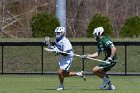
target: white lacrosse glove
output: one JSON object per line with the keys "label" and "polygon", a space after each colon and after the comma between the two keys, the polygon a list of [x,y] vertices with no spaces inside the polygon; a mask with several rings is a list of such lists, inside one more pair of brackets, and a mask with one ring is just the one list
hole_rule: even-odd
{"label": "white lacrosse glove", "polygon": [[108,59],[106,61],[107,64],[111,64],[109,63],[113,62],[112,58],[108,57]]}
{"label": "white lacrosse glove", "polygon": [[57,47],[53,46],[54,48],[53,47],[52,52],[56,54],[56,55],[60,54],[59,51],[60,51]]}
{"label": "white lacrosse glove", "polygon": [[49,49],[54,49],[56,47],[52,46],[48,46]]}

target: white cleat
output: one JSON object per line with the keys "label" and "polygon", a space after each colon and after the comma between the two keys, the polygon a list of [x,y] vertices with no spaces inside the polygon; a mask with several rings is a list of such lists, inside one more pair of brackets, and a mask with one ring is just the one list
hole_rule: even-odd
{"label": "white cleat", "polygon": [[64,90],[64,88],[57,88],[57,90]]}
{"label": "white cleat", "polygon": [[59,87],[55,90],[64,90],[64,86],[63,85],[59,85]]}
{"label": "white cleat", "polygon": [[79,72],[79,76],[82,78],[83,78],[84,81],[86,81],[86,79],[84,71],[80,71],[82,72]]}
{"label": "white cleat", "polygon": [[110,82],[109,78],[105,78],[107,79],[104,79],[102,85],[98,88],[102,89],[105,88],[108,83]]}
{"label": "white cleat", "polygon": [[112,85],[107,88],[105,89],[108,90],[115,90],[115,86],[113,85]]}

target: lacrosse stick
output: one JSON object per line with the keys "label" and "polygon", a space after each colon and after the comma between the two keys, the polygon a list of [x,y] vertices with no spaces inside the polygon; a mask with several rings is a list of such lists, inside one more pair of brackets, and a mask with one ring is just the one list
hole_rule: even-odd
{"label": "lacrosse stick", "polygon": [[[107,62],[102,60],[89,57],[86,58],[89,59],[100,62],[103,62],[109,64],[111,63],[109,62]],[[58,52],[66,54],[71,55],[71,54],[72,53],[68,53],[64,51],[56,50],[58,51],[55,51],[56,52]],[[54,51],[54,50],[53,49],[45,48],[43,49],[50,52],[54,52]],[[76,56],[81,58],[81,55],[76,54],[72,54],[72,55]]]}
{"label": "lacrosse stick", "polygon": [[46,35],[44,43],[49,47],[51,47],[50,38],[47,36]]}

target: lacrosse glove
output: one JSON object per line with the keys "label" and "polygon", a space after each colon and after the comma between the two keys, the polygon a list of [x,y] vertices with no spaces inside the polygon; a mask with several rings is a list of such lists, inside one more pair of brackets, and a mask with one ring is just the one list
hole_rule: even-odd
{"label": "lacrosse glove", "polygon": [[108,57],[108,59],[106,61],[107,64],[109,64],[113,62],[112,58]]}
{"label": "lacrosse glove", "polygon": [[83,59],[85,59],[89,56],[87,55],[81,55],[82,60]]}
{"label": "lacrosse glove", "polygon": [[57,47],[53,47],[53,51],[52,52],[56,54],[54,55],[59,55],[60,54],[59,51],[60,51]]}
{"label": "lacrosse glove", "polygon": [[48,46],[49,49],[54,49],[54,46]]}

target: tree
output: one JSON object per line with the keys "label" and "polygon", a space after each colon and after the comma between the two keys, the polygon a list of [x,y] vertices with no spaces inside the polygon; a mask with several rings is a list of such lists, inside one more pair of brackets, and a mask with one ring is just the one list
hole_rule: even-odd
{"label": "tree", "polygon": [[113,33],[113,29],[111,25],[111,23],[108,17],[103,16],[100,14],[95,14],[90,21],[88,25],[87,33],[87,37],[92,37],[92,35],[94,28],[102,26],[103,27],[105,31],[105,35],[110,35],[111,37],[114,36]]}
{"label": "tree", "polygon": [[48,36],[53,37],[54,35],[54,31],[56,27],[60,26],[60,24],[57,18],[53,15],[46,12],[41,12],[43,13],[39,13],[33,16],[31,26],[32,24],[32,28],[33,36],[36,37],[41,37]]}
{"label": "tree", "polygon": [[138,37],[140,34],[140,17],[138,16],[134,16],[127,18],[122,28],[121,29],[120,35],[123,37]]}

